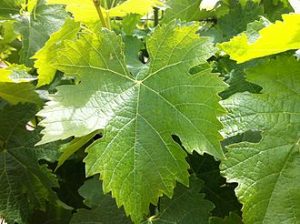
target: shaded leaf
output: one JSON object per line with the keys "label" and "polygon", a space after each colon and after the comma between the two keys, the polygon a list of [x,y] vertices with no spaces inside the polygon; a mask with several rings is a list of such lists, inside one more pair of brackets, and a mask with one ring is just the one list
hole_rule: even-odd
{"label": "shaded leaf", "polygon": [[299,169],[300,159],[299,149],[300,127],[299,119],[300,99],[300,65],[294,57],[280,56],[274,60],[270,60],[247,71],[247,79],[264,87],[260,94],[251,94],[249,93],[237,94],[222,102],[230,114],[222,119],[225,126],[224,135],[231,136],[250,130],[255,131],[262,131],[262,140],[258,143],[250,143],[244,142],[236,144],[230,146],[226,158],[221,164],[222,172],[230,182],[238,182],[239,186],[236,190],[237,195],[243,206],[243,219],[245,223],[296,223],[300,218],[299,195],[300,181]]}
{"label": "shaded leaf", "polygon": [[33,84],[29,83],[10,83],[0,82],[0,97],[11,104],[15,105],[19,103],[30,103],[42,105],[42,102],[38,95],[35,91],[35,87]]}
{"label": "shaded leaf", "polygon": [[24,128],[29,119],[31,119],[35,112],[35,107],[27,104],[25,105],[12,106],[6,105],[0,111],[0,195],[0,216],[4,218],[8,223],[12,223],[16,222],[21,223],[25,223],[33,209],[44,209],[47,201],[54,203],[57,199],[52,187],[58,187],[56,180],[53,175],[49,172],[45,166],[39,166],[33,148],[35,142],[32,142],[32,135],[35,136]]}
{"label": "shaded leaf", "polygon": [[102,224],[106,223],[115,224],[120,224],[120,223],[124,224],[131,223],[129,219],[127,218],[123,209],[117,207],[114,199],[109,195],[105,195],[102,190],[102,186],[98,179],[100,179],[96,176],[91,179],[88,179],[84,184],[79,190],[80,195],[84,198],[84,203],[91,208],[91,210],[85,209],[79,209],[77,213],[74,214],[70,224],[80,224],[89,223]]}
{"label": "shaded leaf", "polygon": [[203,184],[202,181],[194,176],[191,176],[190,181],[190,187],[188,188],[182,185],[179,185],[175,188],[173,197],[170,199],[164,196],[160,201],[160,205],[159,207],[160,211],[157,217],[153,217],[149,218],[148,223],[163,224],[171,223],[174,224],[204,224],[208,223],[210,213],[214,206],[210,201],[204,199],[204,194],[199,193],[201,188]]}
{"label": "shaded leaf", "polygon": [[12,15],[18,14],[20,10],[22,7],[22,3],[24,3],[24,0],[1,0],[0,5],[0,19],[10,19]]}
{"label": "shaded leaf", "polygon": [[212,217],[210,218],[210,222],[208,223],[213,224],[243,224],[242,219],[236,214],[232,212],[230,214],[223,219],[218,217]]}

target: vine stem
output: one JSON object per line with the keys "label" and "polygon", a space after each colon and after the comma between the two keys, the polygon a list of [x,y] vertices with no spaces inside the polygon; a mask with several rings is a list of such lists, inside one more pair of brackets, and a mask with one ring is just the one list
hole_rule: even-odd
{"label": "vine stem", "polygon": [[157,26],[159,23],[159,10],[156,6],[154,9],[154,26]]}
{"label": "vine stem", "polygon": [[105,20],[101,7],[100,0],[93,0],[94,5],[96,9],[101,22],[103,27],[109,28],[109,27]]}

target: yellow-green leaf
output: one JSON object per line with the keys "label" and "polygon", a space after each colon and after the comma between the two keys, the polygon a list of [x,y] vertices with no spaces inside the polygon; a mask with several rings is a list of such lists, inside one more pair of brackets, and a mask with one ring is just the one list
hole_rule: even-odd
{"label": "yellow-green leaf", "polygon": [[144,1],[138,0],[127,0],[127,1],[109,10],[108,11],[109,16],[112,17],[123,17],[129,14],[135,14],[144,15],[151,11],[153,7],[160,6],[162,6],[163,5],[161,1],[159,0],[142,0]]}
{"label": "yellow-green leaf", "polygon": [[252,59],[266,56],[294,49],[300,49],[300,14],[287,14],[282,16],[284,21],[279,21],[263,29],[259,33],[260,37],[254,43],[249,43],[247,35],[243,33],[233,38],[228,42],[223,43],[219,45],[220,48],[228,54],[229,54],[231,58],[239,63],[243,63]]}
{"label": "yellow-green leaf", "polygon": [[65,23],[63,27],[58,31],[52,34],[52,35],[43,48],[36,53],[33,57],[34,59],[38,59],[35,61],[35,66],[38,70],[39,77],[38,86],[38,87],[49,84],[53,79],[55,75],[57,69],[52,66],[52,62],[56,60],[56,55],[62,44],[64,40],[70,40],[75,39],[80,28],[80,24],[73,21],[74,20],[68,19]]}
{"label": "yellow-green leaf", "polygon": [[[48,4],[61,4],[66,5],[66,10],[72,13],[76,21],[79,21],[88,23],[98,21],[99,19],[97,12],[95,8],[92,0],[48,0]],[[129,14],[135,14],[144,15],[148,13],[153,7],[162,6],[162,2],[159,0],[127,0],[127,1],[115,7],[108,10],[101,8],[105,16],[109,15],[111,17],[123,17]]]}
{"label": "yellow-green leaf", "polygon": [[36,80],[36,78],[28,73],[30,69],[23,65],[12,65],[4,69],[0,69],[0,82],[13,83],[32,82],[30,81]]}

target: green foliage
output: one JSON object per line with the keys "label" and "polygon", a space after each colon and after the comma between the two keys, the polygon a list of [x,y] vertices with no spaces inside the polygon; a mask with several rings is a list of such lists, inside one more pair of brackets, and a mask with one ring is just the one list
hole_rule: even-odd
{"label": "green foliage", "polygon": [[102,0],[98,6],[91,0],[1,0],[0,5],[0,221],[4,220],[9,224],[51,223],[62,224],[109,223],[113,224],[146,223],[208,224],[299,223],[300,217],[299,133],[300,127],[300,65],[295,53],[299,47],[299,15],[293,12],[288,0],[223,0],[211,2],[211,7],[204,7],[204,1],[176,0],[144,0]]}
{"label": "green foliage", "polygon": [[[218,104],[217,92],[221,91],[225,86],[218,77],[205,70],[193,75],[189,74],[189,69],[201,63],[205,63],[205,59],[209,58],[214,50],[208,38],[200,38],[195,34],[199,25],[188,25],[172,23],[167,26],[157,29],[146,43],[151,61],[149,66],[133,77],[126,68],[121,39],[111,32],[103,31],[97,34],[83,34],[81,38],[74,42],[67,42],[66,47],[62,50],[66,54],[61,54],[56,65],[63,73],[76,75],[81,82],[76,86],[61,86],[39,115],[46,118],[39,123],[45,127],[42,143],[66,138],[72,136],[80,137],[98,129],[104,129],[104,137],[88,148],[88,155],[85,160],[87,176],[100,173],[103,180],[105,192],[112,191],[112,195],[117,199],[118,205],[124,205],[126,213],[131,215],[134,220],[140,221],[143,213],[147,213],[150,202],[156,205],[158,197],[164,193],[171,197],[175,180],[187,184],[188,175],[186,170],[188,166],[184,159],[185,154],[172,139],[173,132],[178,135],[189,152],[196,151],[200,153],[207,152],[219,158],[223,156],[219,143],[220,136],[217,131],[221,127],[216,117],[209,114],[221,114],[222,109]],[[104,84],[93,85],[97,81],[100,74]],[[156,119],[166,115],[170,118],[164,121]],[[190,89],[184,94],[177,95],[186,87]],[[195,114],[196,110],[201,110],[203,115]],[[178,70],[182,72],[179,76],[173,75]],[[111,48],[105,49],[102,44],[109,45]],[[140,178],[140,173],[144,173],[146,178]],[[175,116],[178,123],[172,123]],[[149,187],[153,189],[152,193],[148,191]],[[196,93],[202,91],[201,97]],[[174,54],[166,55],[167,51]],[[103,102],[95,99],[102,98]],[[161,173],[157,177],[154,173]],[[143,199],[137,196],[144,195]],[[60,123],[61,129],[56,125]],[[155,171],[150,170],[155,166]],[[115,89],[111,84],[116,85]]]}
{"label": "green foliage", "polygon": [[[261,94],[257,94],[243,93],[235,95],[227,100],[223,101],[223,105],[228,109],[230,116],[223,117],[223,123],[226,124],[224,132],[227,136],[232,136],[248,130],[255,130],[262,131],[262,140],[258,143],[239,143],[231,146],[227,155],[228,159],[223,162],[222,167],[224,175],[228,178],[228,181],[238,181],[240,184],[236,191],[239,198],[244,205],[243,210],[243,216],[246,223],[264,222],[267,223],[284,223],[287,219],[291,223],[296,223],[299,218],[299,203],[296,202],[300,199],[298,179],[300,178],[298,173],[299,155],[299,113],[300,69],[299,62],[292,57],[277,57],[276,59],[270,60],[247,71],[247,77],[249,81],[259,84],[263,87]],[[252,172],[248,172],[251,168]]]}
{"label": "green foliage", "polygon": [[84,198],[84,202],[87,206],[91,208],[91,210],[85,209],[79,209],[72,219],[70,224],[81,224],[89,222],[96,223],[106,223],[117,224],[121,223],[124,224],[131,223],[129,219],[126,217],[125,213],[122,209],[118,209],[115,202],[110,195],[104,194],[101,189],[102,187],[98,177],[94,176],[92,179],[88,179],[84,184],[79,190],[80,195]]}
{"label": "green foliage", "polygon": [[56,203],[57,198],[54,192],[51,188],[58,186],[56,179],[45,166],[40,166],[33,150],[37,133],[28,131],[24,128],[26,124],[32,117],[36,110],[34,105],[27,104],[16,106],[12,106],[4,104],[0,113],[0,121],[1,125],[0,132],[0,190],[0,215],[10,223],[18,222],[19,223],[25,223],[33,209],[44,209],[47,202]]}
{"label": "green foliage", "polygon": [[68,14],[64,11],[63,7],[58,5],[52,6],[45,5],[44,0],[39,0],[37,5],[35,9],[31,13],[25,12],[19,17],[17,19],[16,27],[17,31],[21,34],[22,38],[22,48],[19,52],[20,56],[20,62],[28,66],[32,66],[33,62],[31,58],[40,48],[44,46],[45,42],[49,39],[50,35],[58,30],[63,24]]}
{"label": "green foliage", "polygon": [[204,194],[199,193],[202,183],[197,177],[191,175],[190,179],[189,188],[182,185],[178,185],[175,189],[172,199],[165,197],[161,198],[159,212],[156,216],[148,218],[148,223],[153,223],[160,224],[167,223],[190,224],[195,224],[199,223],[204,224],[208,223],[210,212],[214,208],[214,204],[204,198]]}

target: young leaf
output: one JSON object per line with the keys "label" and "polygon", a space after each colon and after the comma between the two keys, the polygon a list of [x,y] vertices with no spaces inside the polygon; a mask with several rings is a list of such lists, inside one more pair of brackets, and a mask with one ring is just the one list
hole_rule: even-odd
{"label": "young leaf", "polygon": [[245,223],[296,223],[300,218],[300,195],[299,191],[300,185],[300,174],[298,169],[300,162],[299,146],[300,130],[299,116],[300,112],[300,66],[294,57],[279,56],[276,60],[270,60],[247,71],[248,80],[263,87],[261,94],[255,94],[245,93],[237,94],[222,102],[229,112],[222,120],[225,125],[224,135],[231,136],[250,130],[256,131],[262,131],[262,140],[258,143],[243,142],[230,146],[226,158],[222,163],[221,169],[229,182],[238,182],[239,186],[236,190],[237,196],[243,205],[243,219]]}
{"label": "young leaf", "polygon": [[247,35],[243,33],[233,38],[228,42],[223,43],[219,45],[220,49],[221,49],[231,56],[231,58],[239,63],[243,63],[252,59],[266,56],[283,52],[288,50],[300,48],[300,14],[287,14],[282,16],[284,21],[279,21],[259,31],[260,36],[258,40],[250,44]]}
{"label": "young leaf", "polygon": [[201,180],[194,176],[190,176],[190,187],[188,188],[182,185],[177,186],[174,191],[174,195],[171,199],[164,197],[160,200],[159,213],[157,216],[148,218],[148,223],[161,224],[167,223],[186,224],[208,224],[210,213],[214,207],[213,203],[205,199],[204,198],[204,194],[199,193],[203,184]]}
{"label": "young leaf", "polygon": [[149,203],[156,204],[159,197],[165,194],[171,197],[176,180],[186,185],[188,181],[187,164],[185,160],[186,153],[172,140],[172,135],[178,135],[188,152],[196,151],[202,154],[206,152],[219,158],[223,156],[219,141],[221,137],[217,131],[222,127],[216,117],[224,112],[218,101],[217,93],[224,89],[225,85],[218,76],[206,69],[192,75],[188,72],[193,67],[203,63],[213,54],[214,50],[211,41],[207,38],[202,38],[196,33],[199,28],[198,24],[180,24],[173,22],[156,30],[146,44],[150,57],[150,66],[134,76],[129,73],[126,67],[124,55],[124,47],[120,37],[114,33],[105,29],[95,34],[90,33],[84,34],[76,41],[67,41],[57,63],[57,68],[67,74],[73,74],[81,82],[75,86],[60,86],[56,94],[51,96],[51,100],[39,115],[45,118],[40,124],[46,128],[42,131],[44,136],[40,144],[73,136],[78,137],[86,135],[95,130],[104,129],[103,133],[104,137],[96,142],[87,149],[88,155],[85,160],[86,166],[86,172],[88,176],[100,173],[103,180],[104,192],[112,191],[112,195],[116,198],[118,206],[124,205],[126,213],[131,215],[132,219],[137,222],[143,219],[143,215],[148,212]]}
{"label": "young leaf", "polygon": [[49,39],[46,43],[44,47],[37,52],[33,57],[33,59],[37,59],[34,65],[38,70],[39,77],[38,86],[42,86],[48,84],[52,81],[54,77],[57,69],[52,66],[53,63],[56,59],[57,55],[61,48],[64,40],[69,40],[76,39],[78,32],[80,28],[80,24],[75,22],[69,18],[60,30],[52,34]]}
{"label": "young leaf", "polygon": [[22,16],[18,17],[18,21],[16,24],[16,28],[20,33],[22,37],[22,42],[23,46],[20,52],[20,62],[28,66],[32,66],[34,61],[30,58],[39,50],[43,47],[45,43],[49,38],[51,34],[55,32],[63,25],[66,18],[67,18],[67,14],[62,6],[54,5],[56,6],[49,6],[45,5],[44,0],[40,0],[34,11],[29,15],[25,13]]}
{"label": "young leaf", "polygon": [[[115,17],[124,17],[129,14],[135,14],[144,15],[151,11],[153,7],[157,7],[162,6],[162,2],[159,0],[142,0],[144,1],[136,0],[128,0],[110,9],[106,9],[102,8],[103,13],[104,11],[104,16]],[[62,4],[66,5],[66,10],[72,13],[76,21],[80,21],[82,22],[89,23],[99,21],[99,17],[96,10],[92,0],[47,0],[48,4]]]}

